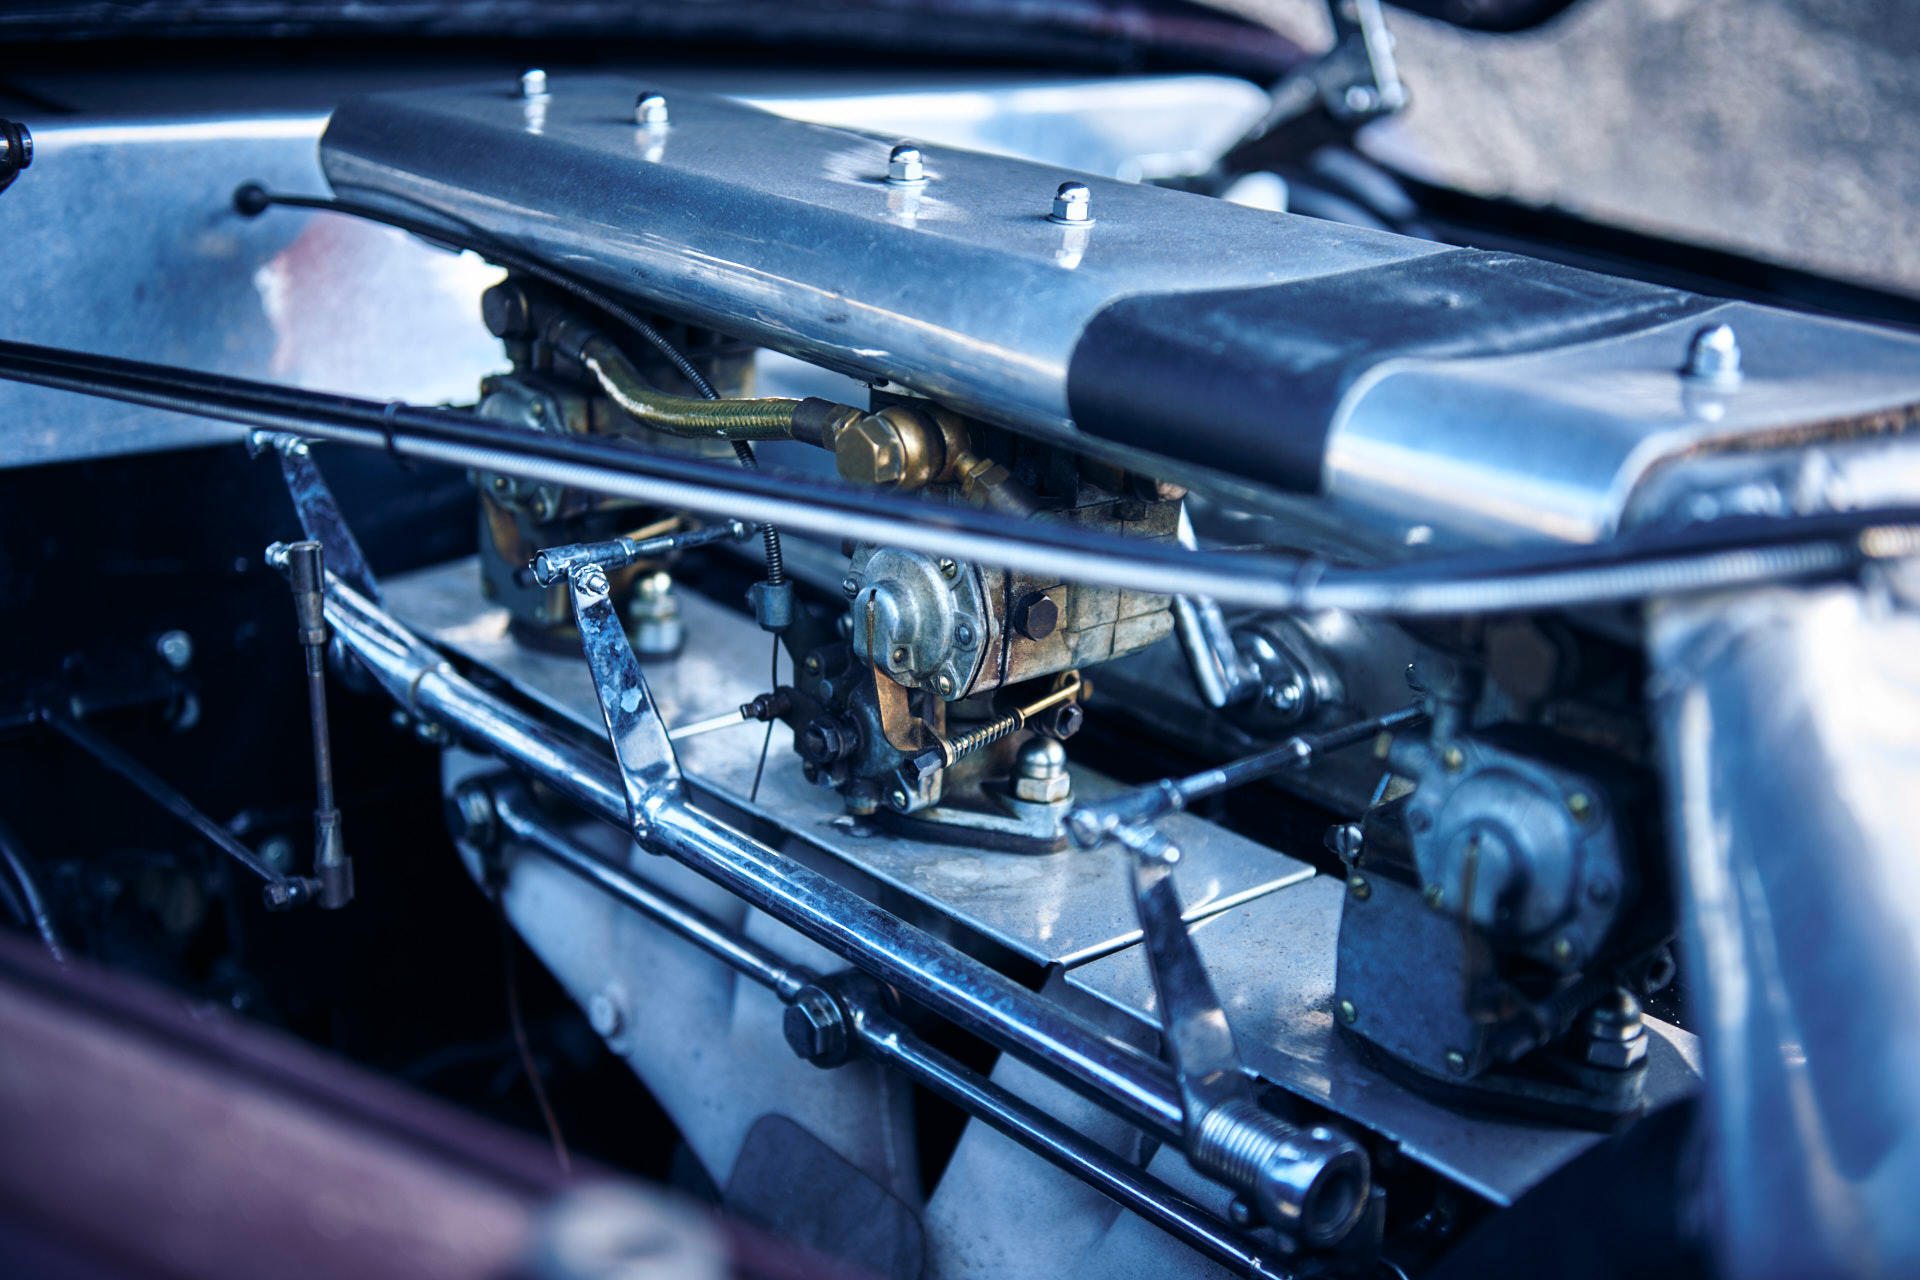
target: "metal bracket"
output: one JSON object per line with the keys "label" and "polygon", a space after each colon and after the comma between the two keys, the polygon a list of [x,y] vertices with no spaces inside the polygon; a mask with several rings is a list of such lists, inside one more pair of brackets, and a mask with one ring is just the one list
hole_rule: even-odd
{"label": "metal bracket", "polygon": [[278,453],[282,475],[306,539],[320,543],[328,571],[375,604],[382,602],[379,586],[351,529],[343,517],[333,494],[312,458],[308,442],[289,433],[253,432],[248,441],[251,450],[270,448]]}
{"label": "metal bracket", "polygon": [[1327,0],[1334,42],[1322,56],[1280,81],[1271,92],[1272,105],[1259,122],[1223,157],[1222,166],[1231,172],[1249,172],[1294,159],[1320,146],[1339,141],[1365,124],[1400,110],[1409,99],[1393,58],[1392,41],[1379,0]]}
{"label": "metal bracket", "polygon": [[637,831],[650,825],[653,806],[680,793],[680,773],[673,747],[621,619],[611,601],[608,574],[599,564],[579,563],[567,571],[576,622],[627,800],[629,823]]}
{"label": "metal bracket", "polygon": [[1184,921],[1172,874],[1180,850],[1147,824],[1135,823],[1116,827],[1112,835],[1131,852],[1135,903],[1159,1006],[1167,1050],[1174,1064],[1182,1105],[1186,1153],[1195,1168],[1238,1191],[1243,1212],[1309,1247],[1331,1247],[1345,1238],[1360,1220],[1369,1202],[1370,1165],[1366,1152],[1355,1143],[1325,1127],[1298,1128],[1261,1106],[1234,1040],[1231,1027]]}

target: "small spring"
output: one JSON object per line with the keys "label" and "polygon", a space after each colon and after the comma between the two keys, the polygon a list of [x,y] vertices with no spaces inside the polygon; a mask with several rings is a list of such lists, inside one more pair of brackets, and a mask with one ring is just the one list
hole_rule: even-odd
{"label": "small spring", "polygon": [[[771,524],[761,526],[767,572],[767,582],[773,586],[779,586],[785,582],[783,554],[778,532]],[[732,446],[736,457],[743,467],[750,471],[759,469],[750,443],[742,440],[734,440]]]}
{"label": "small spring", "polygon": [[1000,740],[1020,727],[1025,717],[1009,715],[963,734],[949,743],[952,759],[956,761]]}

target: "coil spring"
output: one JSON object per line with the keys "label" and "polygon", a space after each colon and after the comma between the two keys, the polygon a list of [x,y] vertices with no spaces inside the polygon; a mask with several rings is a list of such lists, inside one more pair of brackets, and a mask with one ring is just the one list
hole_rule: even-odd
{"label": "coil spring", "polygon": [[[785,582],[784,563],[779,533],[771,524],[761,525],[768,584],[777,587]],[[751,471],[759,468],[750,443],[742,440],[734,440],[732,446],[736,457],[744,468]]]}

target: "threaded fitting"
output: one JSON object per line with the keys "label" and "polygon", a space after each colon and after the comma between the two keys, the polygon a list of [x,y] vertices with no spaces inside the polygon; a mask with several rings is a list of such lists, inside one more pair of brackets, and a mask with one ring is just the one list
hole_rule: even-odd
{"label": "threaded fitting", "polygon": [[1367,1155],[1358,1145],[1326,1128],[1298,1129],[1263,1108],[1249,1097],[1220,1103],[1203,1114],[1191,1156],[1193,1166],[1245,1195],[1269,1225],[1314,1247],[1328,1247],[1341,1241],[1359,1220],[1369,1193],[1370,1171]]}

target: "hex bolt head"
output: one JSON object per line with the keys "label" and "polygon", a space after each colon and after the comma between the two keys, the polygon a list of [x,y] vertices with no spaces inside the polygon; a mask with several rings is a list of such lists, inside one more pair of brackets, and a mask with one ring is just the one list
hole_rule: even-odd
{"label": "hex bolt head", "polygon": [[168,630],[158,637],[155,643],[156,652],[174,672],[183,672],[191,665],[194,649],[191,636],[183,630]]}
{"label": "hex bolt head", "polygon": [[1016,628],[1024,637],[1037,642],[1045,639],[1053,633],[1059,623],[1059,608],[1052,598],[1044,593],[1035,593],[1017,602],[1014,612],[1014,623]]}
{"label": "hex bolt head", "polygon": [[1723,323],[1700,329],[1691,340],[1683,372],[1686,377],[1725,388],[1737,385],[1742,379],[1742,353],[1737,336],[1732,326]]}
{"label": "hex bolt head", "polygon": [[662,94],[655,92],[647,92],[639,95],[636,100],[634,111],[634,119],[636,124],[649,127],[664,127],[669,121],[669,112],[667,100]]}
{"label": "hex bolt head", "polygon": [[546,97],[549,92],[547,73],[543,69],[532,68],[524,71],[519,78],[519,90],[521,98],[534,99]]}
{"label": "hex bolt head", "polygon": [[819,1067],[833,1067],[845,1061],[848,1048],[848,1032],[845,1019],[837,1002],[826,992],[816,986],[802,991],[783,1013],[782,1033],[795,1054]]}
{"label": "hex bolt head", "polygon": [[1060,184],[1053,199],[1050,220],[1063,225],[1089,225],[1094,221],[1090,209],[1090,190],[1085,184],[1071,181]]}
{"label": "hex bolt head", "polygon": [[926,182],[923,155],[919,148],[909,143],[902,143],[893,147],[889,155],[887,182],[897,185],[917,185]]}

